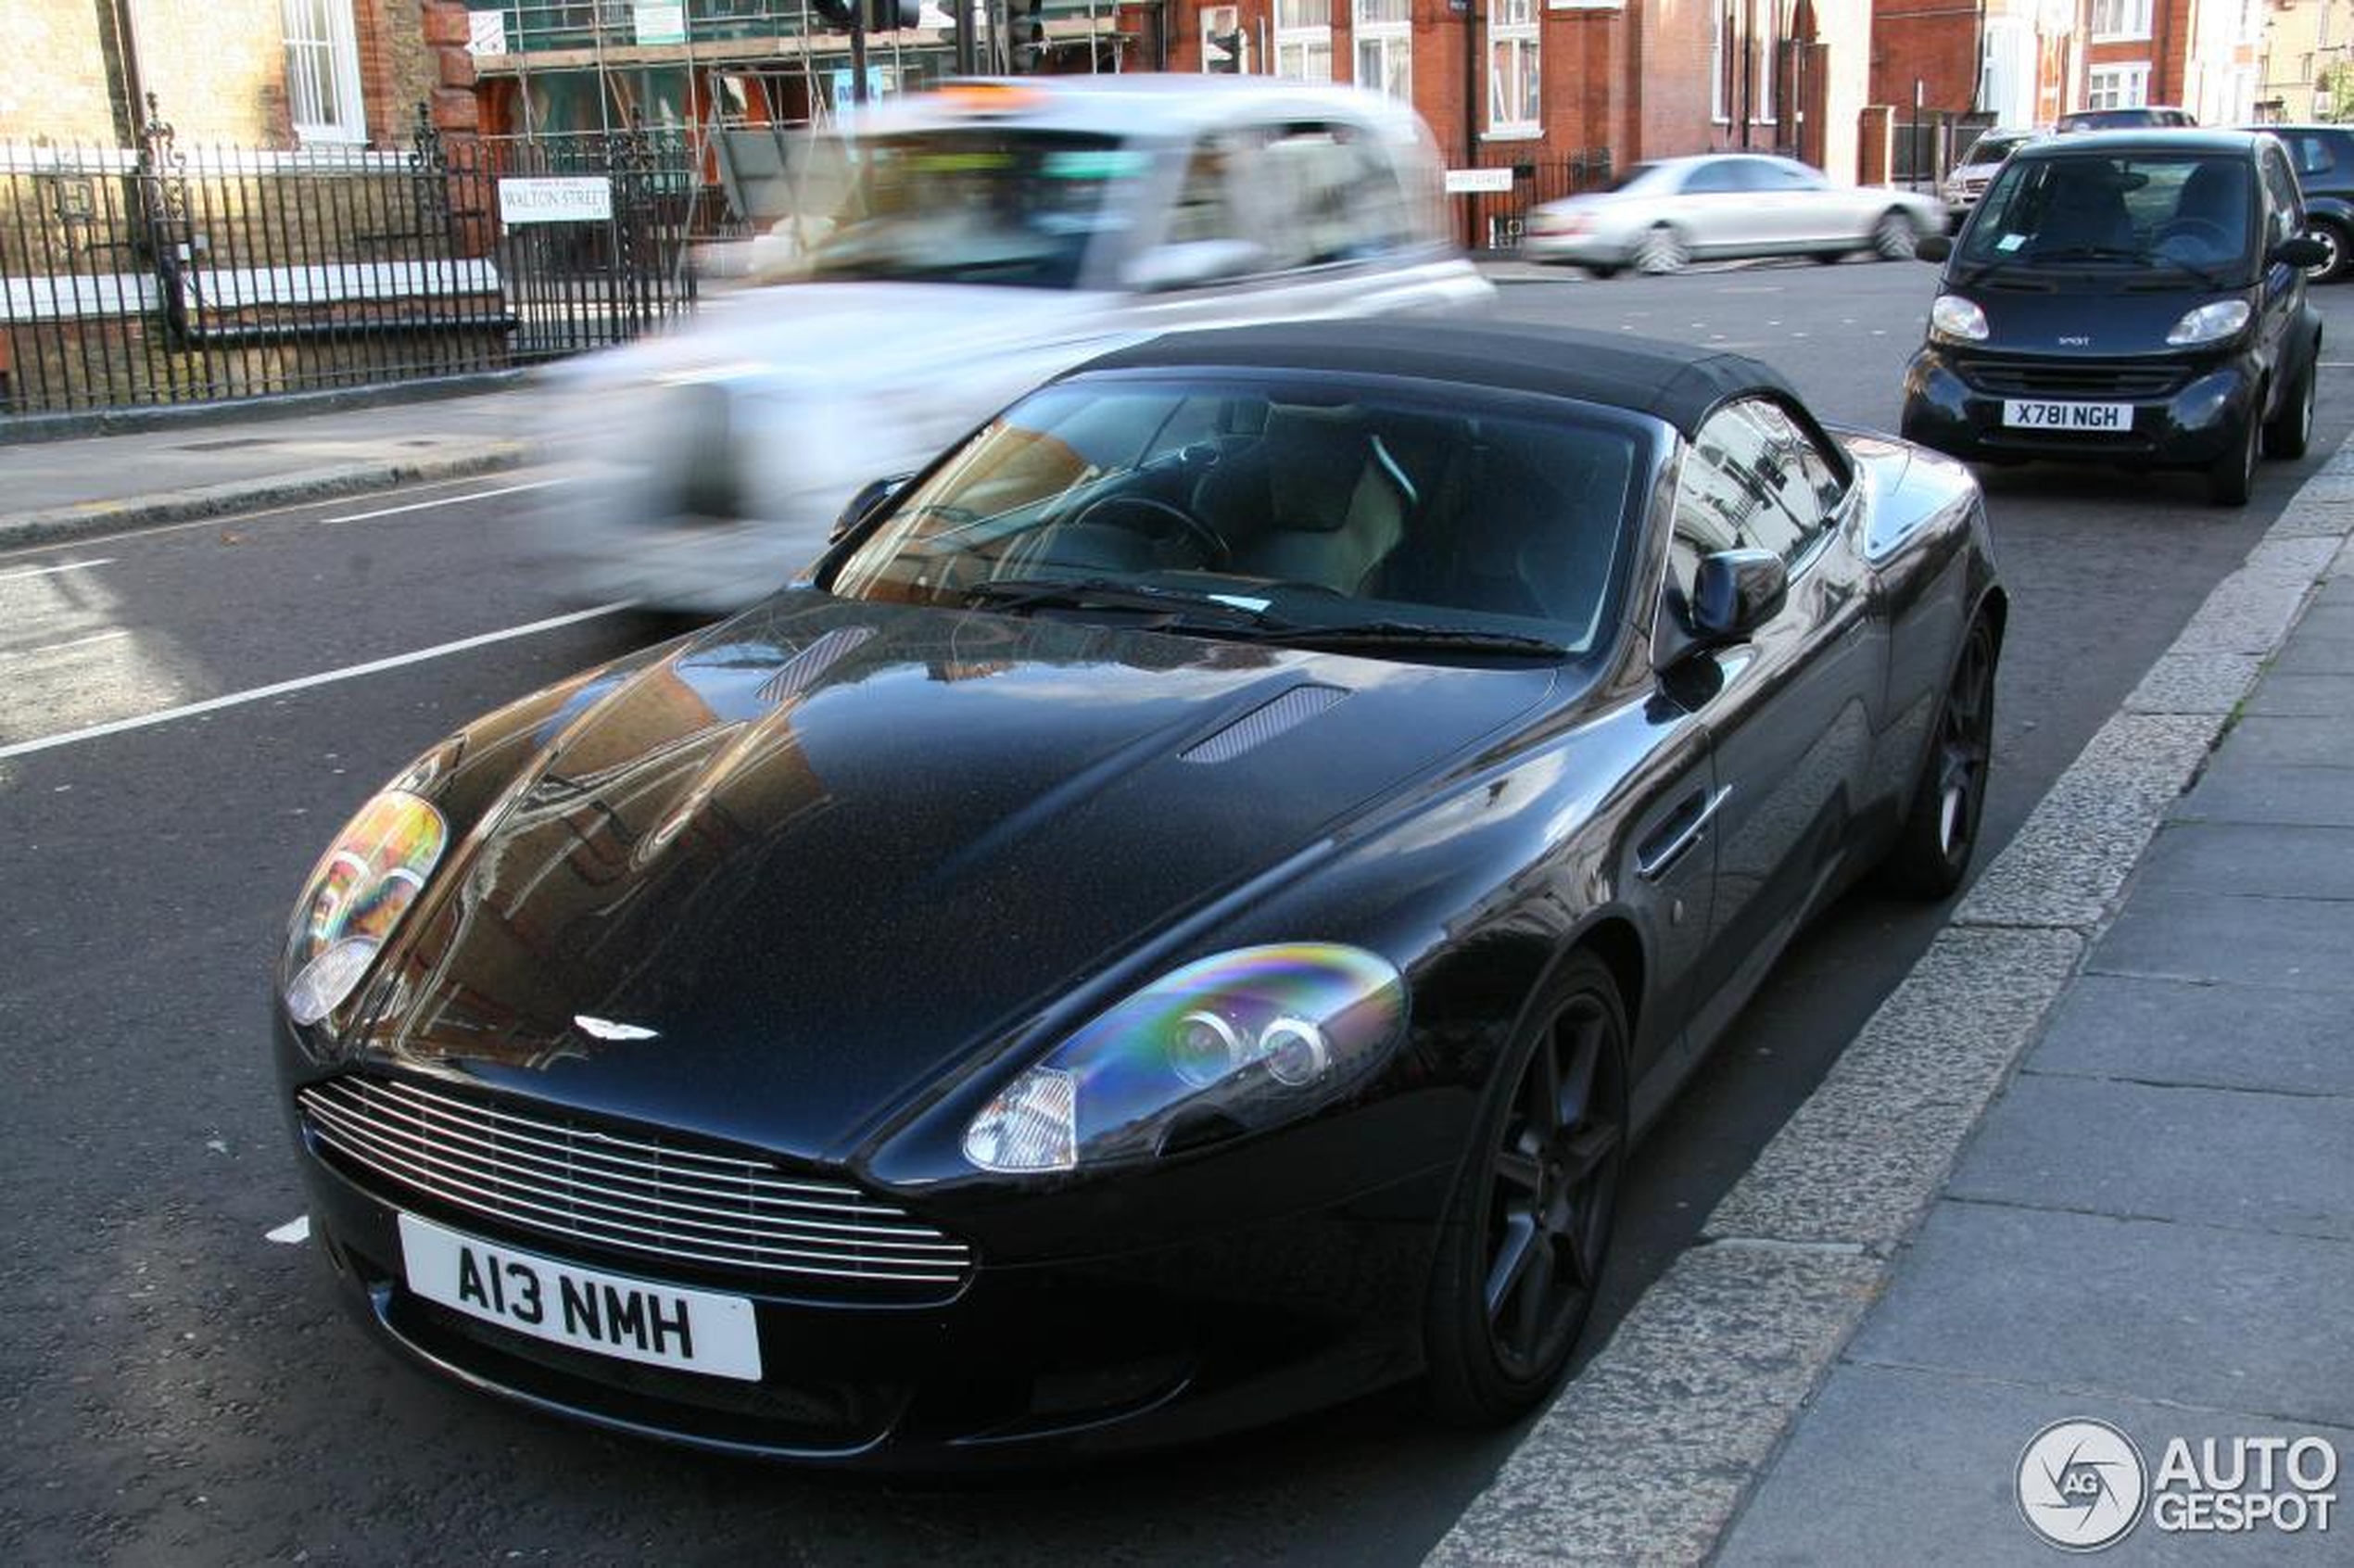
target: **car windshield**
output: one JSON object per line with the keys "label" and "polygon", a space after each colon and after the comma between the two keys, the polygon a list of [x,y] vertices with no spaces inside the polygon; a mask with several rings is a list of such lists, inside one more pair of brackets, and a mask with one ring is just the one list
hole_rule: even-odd
{"label": "car windshield", "polygon": [[902,498],[828,585],[842,596],[900,602],[1151,613],[1170,628],[1310,645],[1338,639],[1377,653],[1385,639],[1407,657],[1432,651],[1575,653],[1593,649],[1607,626],[1642,496],[1643,426],[1626,415],[1515,396],[1280,378],[1220,380],[1097,377],[1046,387],[992,423]]}
{"label": "car windshield", "polygon": [[853,151],[854,172],[838,211],[819,221],[802,265],[804,275],[820,279],[929,280],[1057,289],[1077,287],[1095,236],[1128,223],[1127,194],[1151,170],[1152,155],[1106,136],[1057,133],[998,125],[868,137]]}
{"label": "car windshield", "polygon": [[2018,147],[2032,138],[2027,135],[1987,135],[1980,138],[1972,146],[1962,161],[1964,166],[1984,166],[1999,163]]}
{"label": "car windshield", "polygon": [[2032,267],[2048,264],[2142,267],[2170,264],[2224,273],[2245,272],[2253,224],[2253,171],[2245,158],[2170,152],[2038,158],[2010,160],[1994,178],[1959,250],[1964,262],[1987,267]]}

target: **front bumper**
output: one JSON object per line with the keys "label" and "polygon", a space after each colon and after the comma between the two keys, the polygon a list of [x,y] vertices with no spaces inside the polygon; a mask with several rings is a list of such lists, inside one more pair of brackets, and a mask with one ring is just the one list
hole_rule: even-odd
{"label": "front bumper", "polygon": [[[601,1428],[719,1451],[833,1466],[938,1473],[1147,1449],[1272,1422],[1413,1377],[1420,1371],[1422,1307],[1452,1169],[1434,1167],[1325,1206],[1158,1246],[1132,1214],[1118,1229],[1122,1250],[1104,1255],[1078,1246],[1062,1260],[992,1263],[990,1234],[964,1229],[979,1258],[969,1275],[943,1296],[887,1304],[814,1298],[789,1283],[666,1275],[659,1259],[612,1253],[403,1194],[397,1198],[329,1157],[291,1110],[315,1238],[336,1272],[344,1302],[367,1330],[418,1365],[486,1393]],[[753,1384],[646,1366],[541,1341],[433,1303],[406,1287],[398,1220],[403,1208],[491,1243],[637,1279],[743,1296],[753,1302],[764,1376]]]}
{"label": "front bumper", "polygon": [[2227,358],[2191,368],[2177,386],[2158,396],[2137,397],[2095,389],[2008,394],[2035,400],[2127,403],[2133,410],[2131,429],[2113,433],[2079,433],[2007,427],[2004,423],[2006,396],[1973,380],[1970,372],[1980,359],[1954,354],[1935,344],[1918,349],[1907,368],[1901,433],[1908,439],[1968,461],[2126,462],[2146,466],[2201,468],[2234,451],[2246,420],[2253,415],[2258,385],[2237,363]]}

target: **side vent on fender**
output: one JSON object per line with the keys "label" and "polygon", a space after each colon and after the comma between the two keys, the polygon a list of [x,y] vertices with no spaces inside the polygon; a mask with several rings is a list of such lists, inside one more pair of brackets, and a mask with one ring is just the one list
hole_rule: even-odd
{"label": "side vent on fender", "polygon": [[1179,761],[1198,764],[1226,763],[1334,707],[1349,694],[1346,689],[1323,685],[1303,685],[1288,689],[1181,752]]}
{"label": "side vent on fender", "polygon": [[757,690],[758,699],[773,706],[781,706],[811,687],[835,664],[875,635],[872,628],[854,626],[829,630],[785,662]]}

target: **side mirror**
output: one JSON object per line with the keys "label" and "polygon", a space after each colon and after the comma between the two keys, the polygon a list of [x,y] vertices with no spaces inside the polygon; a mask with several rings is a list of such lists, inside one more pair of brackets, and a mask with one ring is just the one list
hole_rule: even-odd
{"label": "side mirror", "polygon": [[1266,252],[1261,246],[1248,241],[1225,239],[1185,242],[1158,246],[1133,259],[1123,272],[1127,287],[1141,293],[1156,293],[1199,286],[1247,275],[1264,267]]}
{"label": "side mirror", "polygon": [[828,544],[838,542],[891,499],[913,478],[913,474],[904,474],[872,481],[854,493],[837,516],[828,535]]}
{"label": "side mirror", "polygon": [[1699,563],[1690,609],[1695,633],[1703,643],[1715,644],[1743,640],[1780,611],[1788,596],[1788,568],[1778,553],[1760,550],[1733,550],[1708,555]]}
{"label": "side mirror", "polygon": [[2322,265],[2329,260],[2331,252],[2326,243],[2309,234],[2301,234],[2283,241],[2273,247],[2270,254],[2270,260],[2303,270]]}
{"label": "side mirror", "polygon": [[1952,256],[1953,247],[1951,237],[1943,235],[1927,235],[1919,238],[1915,242],[1914,254],[1918,260],[1942,264]]}

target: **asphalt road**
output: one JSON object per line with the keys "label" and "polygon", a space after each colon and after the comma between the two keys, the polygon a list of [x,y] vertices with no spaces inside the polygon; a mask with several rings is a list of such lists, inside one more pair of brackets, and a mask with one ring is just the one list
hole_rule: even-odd
{"label": "asphalt road", "polygon": [[[240,1562],[261,1561],[989,1562],[1416,1562],[1479,1488],[1512,1442],[1429,1431],[1393,1398],[1201,1451],[1093,1473],[951,1490],[857,1484],[670,1453],[535,1420],[415,1376],[364,1342],[332,1306],[323,1268],[306,1249],[264,1239],[300,1208],[262,1043],[265,971],[297,882],[333,827],[406,758],[468,715],[646,639],[645,624],[616,613],[540,626],[575,611],[531,575],[513,521],[529,473],[0,557],[0,1199],[8,1205],[0,1292],[0,1560]],[[2265,468],[2257,504],[2240,513],[2209,509],[2190,481],[2031,468],[1990,476],[1994,525],[2014,599],[1987,833],[1998,844],[2319,459]],[[1810,931],[1639,1156],[1603,1315],[1591,1344],[1676,1253],[1937,929],[1939,912],[1857,895]],[[1505,311],[1737,346],[1780,365],[1829,418],[1892,424],[1897,375],[1932,288],[1930,268],[1857,264],[1509,287]],[[2335,449],[2354,416],[2354,379],[2329,373],[2316,453]],[[2354,343],[2354,288],[2322,297],[2335,340]],[[144,715],[247,695],[158,725]]]}

